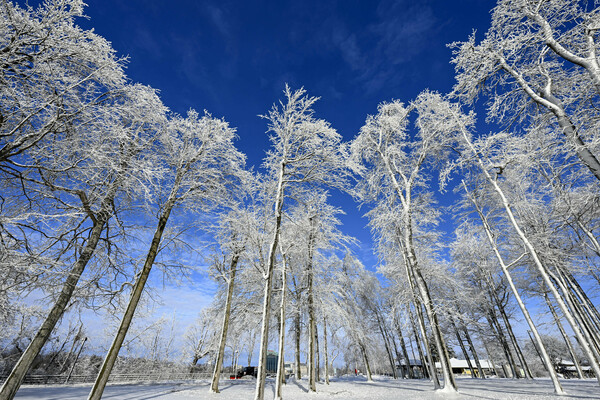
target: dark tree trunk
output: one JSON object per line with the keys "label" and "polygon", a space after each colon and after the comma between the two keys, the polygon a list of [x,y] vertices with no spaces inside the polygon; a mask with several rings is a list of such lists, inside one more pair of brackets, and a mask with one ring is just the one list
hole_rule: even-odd
{"label": "dark tree trunk", "polygon": [[413,379],[413,373],[412,369],[410,365],[410,359],[407,350],[403,334],[398,321],[394,320],[395,324],[396,330],[398,334],[403,355],[404,359],[405,359],[408,376],[409,379]]}
{"label": "dark tree trunk", "polygon": [[237,253],[232,256],[229,268],[229,278],[227,295],[221,331],[221,334],[215,367],[213,373],[211,385],[211,392],[215,393],[219,393],[219,389],[218,385],[220,377],[221,370],[223,366],[223,362],[228,331],[230,319],[231,307],[235,282],[235,278],[237,270],[237,266],[240,255]]}
{"label": "dark tree trunk", "polygon": [[471,374],[472,379],[477,377],[468,354],[465,347],[459,332],[452,317],[453,316],[449,316],[449,319],[453,328],[459,345],[464,356]]}
{"label": "dark tree trunk", "polygon": [[57,300],[31,342],[19,359],[13,368],[0,390],[0,399],[5,400],[12,400],[16,394],[27,372],[47,341],[58,322],[66,309],[81,276],[90,259],[95,251],[103,230],[111,215],[110,211],[115,194],[114,192],[109,194],[103,203],[102,210],[96,216],[91,231],[78,259],[72,267],[59,295]]}
{"label": "dark tree trunk", "polygon": [[175,193],[179,181],[176,180],[175,187],[172,191],[165,205],[157,226],[143,267],[139,274],[132,291],[131,297],[128,304],[117,333],[109,350],[94,384],[87,400],[100,400],[109,377],[116,361],[123,342],[126,336],[152,267],[159,250],[162,237],[172,210],[176,201]]}

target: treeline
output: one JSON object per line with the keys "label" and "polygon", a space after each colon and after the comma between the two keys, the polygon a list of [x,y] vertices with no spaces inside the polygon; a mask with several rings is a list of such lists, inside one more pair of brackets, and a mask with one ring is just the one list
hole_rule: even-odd
{"label": "treeline", "polygon": [[[596,55],[599,11],[580,1],[501,0],[492,12],[492,26],[482,38],[453,44],[457,83],[449,95],[425,90],[413,100],[383,102],[349,144],[312,110],[317,98],[286,86],[283,99],[264,115],[272,144],[259,172],[245,169],[244,156],[234,147],[235,132],[224,120],[190,110],[185,117],[169,111],[152,88],[131,84],[123,72],[123,62],[104,39],[74,24],[83,12],[83,3],[75,0],[52,0],[35,9],[3,3],[1,32],[0,178],[2,182],[0,217],[0,264],[4,277],[0,291],[3,325],[9,326],[20,318],[23,297],[39,289],[52,295],[52,304],[1,388],[0,399],[11,399],[68,307],[115,308],[122,317],[89,398],[99,399],[116,362],[154,265],[176,278],[185,275],[185,263],[176,259],[182,250],[197,247],[201,236],[210,238],[210,272],[220,287],[214,307],[203,314],[196,330],[189,333],[194,365],[207,358],[214,367],[211,391],[217,392],[226,351],[239,366],[239,353],[259,354],[256,400],[264,398],[267,350],[276,345],[279,354],[294,353],[294,378],[301,378],[304,352],[310,392],[322,375],[327,383],[336,358],[344,359],[347,370],[360,369],[371,379],[372,372],[402,373],[404,377],[428,376],[439,389],[438,363],[446,390],[457,390],[449,358],[455,343],[469,362],[472,376],[486,377],[482,359],[507,367],[505,374],[530,379],[546,370],[557,393],[563,393],[557,374],[557,344],[537,330],[540,324],[529,304],[545,303],[565,347],[581,378],[585,362],[600,381],[600,317],[588,288],[600,282],[598,229],[600,165],[597,104],[600,72]],[[384,281],[365,269],[352,250],[356,241],[340,231],[339,210],[327,202],[330,194],[346,191],[367,208]],[[533,346],[526,345],[513,331],[515,308],[525,318]],[[487,121],[497,132],[478,131],[474,107],[487,106]],[[448,190],[456,190],[458,201],[450,207],[441,207],[436,200]],[[276,382],[277,399],[285,382],[284,357],[279,357]],[[439,223],[452,219],[456,227],[453,241],[445,240]],[[219,321],[219,329],[209,329],[213,321]]]}

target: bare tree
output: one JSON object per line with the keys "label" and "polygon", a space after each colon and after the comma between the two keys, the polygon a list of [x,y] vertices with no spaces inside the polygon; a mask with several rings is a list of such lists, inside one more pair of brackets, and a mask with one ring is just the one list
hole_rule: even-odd
{"label": "bare tree", "polygon": [[[107,225],[117,209],[117,200],[144,190],[144,176],[141,172],[145,166],[144,157],[164,117],[164,108],[153,90],[139,86],[132,86],[122,89],[127,95],[120,101],[106,107],[90,123],[70,127],[77,133],[63,140],[49,142],[42,146],[38,143],[34,153],[32,148],[29,154],[34,159],[38,175],[19,176],[29,183],[50,193],[55,202],[69,211],[69,217],[74,216],[76,220],[67,220],[67,224],[73,224],[66,232],[60,229],[56,235],[50,233],[48,242],[43,244],[43,249],[70,267],[66,279],[54,304],[39,330],[2,387],[0,395],[8,399],[13,398],[27,370],[41,349],[67,307],[83,272],[94,254]],[[74,247],[76,251],[74,259],[67,258]],[[68,246],[63,245],[68,239]]]}
{"label": "bare tree", "polygon": [[286,194],[293,190],[300,191],[305,184],[343,186],[344,166],[341,150],[341,137],[326,121],[314,119],[312,107],[318,98],[306,96],[306,90],[302,89],[293,92],[287,85],[285,91],[286,102],[273,107],[265,118],[269,121],[269,130],[272,134],[273,149],[268,153],[265,165],[273,182],[271,195],[274,200],[273,231],[263,272],[264,286],[263,316],[256,391],[255,400],[262,400],[264,396],[266,369],[266,359],[271,311],[271,302],[273,283],[273,276]]}
{"label": "bare tree", "polygon": [[[440,359],[447,390],[457,390],[451,369],[446,345],[440,328],[436,309],[433,304],[431,294],[422,269],[424,263],[419,261],[415,236],[417,224],[414,219],[416,210],[423,205],[415,202],[429,200],[429,194],[421,188],[426,187],[426,175],[422,172],[426,162],[433,161],[444,154],[446,141],[435,127],[437,123],[431,116],[429,99],[433,94],[424,91],[408,108],[398,101],[380,104],[378,114],[368,118],[360,133],[352,142],[350,164],[352,168],[360,177],[357,193],[363,202],[373,202],[390,203],[399,208],[399,235],[403,259],[407,267],[407,272],[414,281],[420,300],[426,311]],[[409,126],[409,113],[414,110],[418,113],[415,136],[411,138]],[[385,229],[385,226],[377,226],[376,229]]]}
{"label": "bare tree", "polygon": [[565,134],[565,148],[577,154],[580,160],[596,178],[600,180],[600,163],[598,159],[598,112],[596,106],[600,81],[600,70],[598,66],[596,33],[599,28],[598,9],[586,10],[592,4],[575,0],[500,0],[493,11],[491,27],[478,44],[473,34],[468,42],[454,43],[457,80],[454,92],[458,97],[468,103],[472,103],[482,91],[489,94],[488,116],[507,126],[519,121],[532,124],[545,123]]}
{"label": "bare tree", "polygon": [[129,327],[145,285],[159,250],[162,237],[171,213],[178,204],[200,210],[205,210],[217,205],[227,197],[228,184],[242,176],[240,169],[245,157],[237,151],[233,145],[234,132],[225,121],[214,118],[208,114],[200,118],[195,111],[189,111],[186,119],[175,115],[161,137],[161,152],[156,152],[169,173],[165,173],[159,195],[167,195],[166,199],[159,200],[158,209],[158,223],[143,267],[137,277],[130,299],[119,328],[88,398],[93,399],[100,399],[109,376]]}

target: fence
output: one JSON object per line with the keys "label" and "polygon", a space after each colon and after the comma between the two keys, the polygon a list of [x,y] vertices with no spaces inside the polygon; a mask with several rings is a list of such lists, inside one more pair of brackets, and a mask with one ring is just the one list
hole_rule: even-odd
{"label": "fence", "polygon": [[[142,381],[146,382],[151,381],[172,381],[210,379],[213,375],[207,372],[197,373],[185,373],[154,372],[150,373],[122,374],[110,375],[109,382],[135,382]],[[93,383],[97,377],[93,374],[89,375],[71,375],[68,379],[68,375],[27,375],[22,384],[36,384],[40,385],[47,384],[63,384],[67,383],[67,377],[69,384],[84,383]],[[4,382],[7,376],[0,376],[0,383]]]}

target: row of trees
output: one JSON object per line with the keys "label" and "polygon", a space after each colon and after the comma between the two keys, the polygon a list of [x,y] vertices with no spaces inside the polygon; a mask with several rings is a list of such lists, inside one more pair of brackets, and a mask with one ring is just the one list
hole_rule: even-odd
{"label": "row of trees", "polygon": [[[0,398],[12,398],[30,367],[66,310],[72,303],[116,296],[133,281],[131,296],[90,398],[100,398],[160,248],[164,247],[165,230],[172,213],[177,212],[179,217],[203,214],[221,205],[233,192],[228,188],[244,178],[244,156],[233,146],[234,132],[225,121],[190,110],[186,118],[169,112],[151,88],[128,83],[123,70],[123,63],[104,39],[75,25],[74,19],[82,15],[83,2],[78,1],[50,1],[35,9],[24,9],[7,2],[2,5],[2,147],[0,159],[2,174],[2,259],[7,278],[3,295],[7,298],[40,288],[53,291],[54,302],[46,317],[2,386]],[[148,231],[140,222],[156,224],[145,254],[130,249],[140,249],[144,241],[135,236]],[[172,230],[167,232],[168,244],[177,238]]]}
{"label": "row of trees", "polygon": [[[480,43],[474,38],[454,44],[457,85],[448,96],[425,90],[411,102],[383,102],[349,144],[328,123],[314,116],[316,98],[285,86],[285,98],[265,115],[272,144],[260,172],[244,170],[244,156],[233,145],[235,133],[224,120],[190,110],[185,118],[169,111],[151,88],[129,83],[114,51],[104,39],[75,25],[84,5],[78,0],[51,0],[34,10],[3,2],[1,33],[0,178],[2,182],[0,217],[0,265],[6,278],[0,289],[3,326],[19,317],[18,305],[27,294],[40,289],[52,294],[53,304],[0,390],[0,399],[11,399],[68,307],[116,307],[123,315],[89,398],[99,400],[124,342],[154,264],[175,277],[185,275],[185,265],[168,260],[179,246],[200,247],[183,238],[209,237],[211,273],[219,284],[219,332],[200,329],[194,337],[194,365],[208,354],[215,361],[211,391],[217,392],[228,342],[234,353],[245,346],[249,364],[258,343],[257,400],[264,398],[267,348],[276,336],[280,356],[276,384],[277,399],[285,382],[284,353],[293,348],[296,379],[301,377],[301,353],[306,352],[309,391],[315,391],[322,363],[327,383],[333,361],[342,353],[348,367],[360,366],[370,380],[372,370],[388,372],[413,377],[412,359],[420,358],[423,373],[439,389],[438,361],[446,390],[457,390],[450,363],[454,339],[471,366],[472,376],[485,377],[479,353],[507,364],[515,377],[533,378],[533,362],[512,330],[511,313],[515,304],[528,324],[535,351],[558,393],[563,393],[551,354],[527,303],[536,298],[545,302],[575,364],[583,357],[600,381],[600,317],[586,289],[589,278],[598,280],[598,145],[596,106],[598,85],[595,35],[599,11],[586,9],[577,1],[501,0],[493,12],[491,28]],[[367,213],[385,281],[366,270],[352,253],[354,240],[340,232],[339,210],[327,202],[331,191],[346,191],[372,209]],[[480,133],[473,110],[481,97],[487,101],[489,122],[501,132]],[[458,200],[450,209],[437,204],[435,191],[445,192],[453,181]],[[455,240],[448,240],[438,225],[445,218],[455,218]],[[245,332],[246,345],[231,340],[231,329]]]}
{"label": "row of trees", "polygon": [[[513,330],[509,316],[511,304],[516,304],[527,322],[535,350],[559,394],[563,392],[555,370],[556,358],[551,356],[525,301],[529,297],[539,296],[545,300],[575,364],[579,357],[560,319],[565,320],[593,373],[598,377],[598,312],[577,280],[597,276],[596,210],[597,192],[595,114],[595,50],[596,10],[587,10],[577,2],[527,1],[501,1],[493,12],[492,26],[480,45],[472,38],[467,42],[454,44],[458,84],[449,96],[425,91],[407,105],[397,101],[380,105],[377,115],[368,118],[359,135],[349,144],[339,146],[348,167],[359,178],[352,192],[361,202],[374,205],[368,214],[383,264],[381,270],[392,284],[384,291],[394,293],[387,307],[377,304],[380,291],[372,290],[366,295],[349,296],[351,285],[338,292],[327,285],[320,301],[346,320],[339,325],[358,347],[369,374],[367,337],[379,329],[393,374],[397,360],[408,357],[400,332],[391,333],[398,320],[409,321],[419,335],[414,338],[435,387],[439,387],[434,357],[439,359],[446,388],[456,390],[449,361],[448,335],[455,335],[466,359],[473,357],[479,376],[485,376],[472,337],[477,332],[484,347],[491,347],[482,327],[496,337],[513,376],[533,377],[532,369]],[[442,233],[435,230],[443,215],[433,193],[431,175],[435,170],[440,173],[439,187],[443,192],[456,171],[460,173],[456,239],[450,246],[451,259],[444,252]],[[302,264],[306,266],[305,300],[308,344],[309,388],[314,391],[313,376],[315,370],[313,336],[314,305],[313,236],[305,236],[307,251]],[[481,93],[489,99],[489,120],[502,129],[499,133],[477,134],[475,114],[462,109],[474,104]],[[343,283],[343,260],[323,262],[329,269],[321,274],[327,282]],[[287,250],[280,248],[281,265],[287,268]],[[271,260],[278,244],[276,236],[268,253]],[[263,341],[269,315],[266,309],[263,315]],[[275,216],[280,215],[281,201],[276,195]],[[366,326],[357,308],[368,314]],[[262,398],[260,378],[256,398]],[[352,305],[344,311],[334,304]],[[285,166],[285,152],[277,159]],[[295,100],[288,92],[288,106]],[[265,296],[264,306],[269,307],[269,296]],[[283,306],[279,322],[285,320]],[[326,319],[319,325],[325,330]]]}

